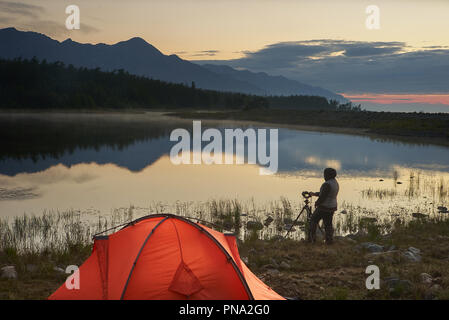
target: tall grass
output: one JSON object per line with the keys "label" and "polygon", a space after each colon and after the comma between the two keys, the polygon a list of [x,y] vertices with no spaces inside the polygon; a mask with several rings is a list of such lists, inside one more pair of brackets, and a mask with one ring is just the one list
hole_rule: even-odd
{"label": "tall grass", "polygon": [[[196,221],[223,232],[234,232],[241,240],[256,239],[270,239],[284,235],[292,226],[291,238],[296,239],[304,238],[306,225],[305,214],[297,221],[293,223],[302,208],[302,203],[292,204],[286,197],[276,201],[272,201],[265,205],[257,205],[254,201],[244,202],[236,200],[222,199],[203,202],[177,202],[170,206],[159,202],[152,203],[148,208],[131,207],[114,209],[109,215],[100,215],[98,211],[90,212],[82,212],[78,210],[71,210],[63,212],[48,211],[39,216],[29,215],[0,219],[0,250],[11,248],[19,252],[29,252],[51,251],[62,252],[68,248],[88,246],[92,243],[92,235],[110,229],[106,234],[116,231],[113,227],[126,223],[143,216],[156,213],[173,213]],[[390,232],[396,223],[406,224],[414,219],[411,215],[410,209],[394,207],[384,211],[377,211],[343,202],[341,206],[342,210],[334,215],[334,226],[336,235],[346,235],[352,233],[363,232],[380,235]],[[249,224],[262,226],[256,229],[247,228]],[[441,219],[449,218],[448,214],[439,214]]]}

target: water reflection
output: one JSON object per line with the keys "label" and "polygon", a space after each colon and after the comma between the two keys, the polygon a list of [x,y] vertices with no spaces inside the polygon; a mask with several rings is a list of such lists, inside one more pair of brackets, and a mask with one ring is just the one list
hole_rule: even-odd
{"label": "water reflection", "polygon": [[[14,216],[25,212],[38,214],[46,209],[65,210],[69,208],[82,209],[94,208],[105,214],[116,208],[134,206],[149,209],[152,202],[166,203],[165,210],[177,210],[176,205],[180,203],[202,202],[213,199],[237,199],[266,211],[272,201],[278,201],[282,196],[289,200],[296,210],[302,203],[298,195],[301,190],[317,190],[322,182],[322,167],[332,166],[339,170],[339,179],[341,187],[340,204],[341,209],[362,208],[373,212],[386,213],[403,208],[413,211],[433,211],[436,205],[444,205],[447,198],[449,177],[449,148],[379,141],[360,136],[299,131],[285,128],[279,129],[279,173],[272,176],[260,176],[258,165],[173,165],[168,156],[171,147],[174,143],[169,141],[169,135],[172,129],[182,126],[190,131],[192,123],[188,121],[175,121],[149,114],[145,115],[54,115],[50,117],[34,116],[0,116],[2,144],[0,152],[0,214]],[[202,127],[219,126],[222,130],[226,127],[241,126],[240,124],[206,122]]]}

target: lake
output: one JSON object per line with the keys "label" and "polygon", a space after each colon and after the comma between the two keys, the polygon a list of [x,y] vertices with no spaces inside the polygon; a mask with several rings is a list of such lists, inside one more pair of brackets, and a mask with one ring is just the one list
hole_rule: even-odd
{"label": "lake", "polygon": [[[207,218],[212,206],[229,201],[238,201],[244,217],[261,221],[280,210],[288,209],[294,219],[303,203],[300,191],[318,191],[323,180],[321,171],[328,166],[337,168],[340,187],[338,217],[350,214],[385,219],[398,216],[408,217],[415,212],[438,216],[437,207],[449,205],[449,148],[444,147],[375,139],[365,136],[305,131],[279,127],[279,169],[275,175],[259,175],[258,164],[228,165],[174,165],[169,158],[170,149],[176,143],[169,140],[170,132],[176,128],[192,129],[192,121],[172,119],[159,113],[142,114],[0,114],[2,148],[0,152],[0,217],[12,217],[27,214],[39,215],[45,212],[61,212],[73,210],[95,219],[122,212],[131,213],[135,217],[158,212],[166,212]],[[268,126],[236,122],[203,121],[203,127],[226,128],[265,128]]]}

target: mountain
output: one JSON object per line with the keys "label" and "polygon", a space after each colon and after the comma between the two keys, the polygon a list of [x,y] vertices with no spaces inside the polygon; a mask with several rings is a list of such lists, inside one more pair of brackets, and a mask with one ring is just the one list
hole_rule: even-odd
{"label": "mountain", "polygon": [[103,44],[84,44],[76,42],[70,39],[60,42],[40,33],[20,31],[14,28],[0,29],[0,58],[9,59],[20,57],[29,59],[35,57],[40,60],[45,59],[50,62],[59,61],[79,67],[96,68],[106,71],[123,69],[133,74],[169,82],[189,84],[195,82],[196,87],[205,89],[261,95],[317,95],[342,101],[347,101],[343,97],[321,88],[309,86],[283,77],[275,77],[262,73],[254,73],[247,71],[240,71],[224,66],[202,66],[182,59],[175,55],[165,55],[156,48],[141,38],[137,37],[111,45]]}
{"label": "mountain", "polygon": [[246,70],[237,70],[225,65],[204,64],[203,67],[217,74],[227,76],[237,80],[250,83],[257,86],[259,88],[264,91],[264,95],[272,95],[287,96],[300,94],[305,95],[322,96],[330,99],[334,99],[341,102],[347,102],[347,100],[342,96],[322,88],[308,85],[295,80],[292,80],[282,76],[272,76],[262,72],[257,73]]}

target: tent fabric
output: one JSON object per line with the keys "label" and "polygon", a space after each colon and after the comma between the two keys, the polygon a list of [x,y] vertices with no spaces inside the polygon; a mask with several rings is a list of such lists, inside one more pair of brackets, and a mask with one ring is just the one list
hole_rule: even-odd
{"label": "tent fabric", "polygon": [[95,237],[91,256],[79,267],[79,289],[69,290],[64,284],[49,297],[50,300],[117,300],[121,299],[140,300],[154,299],[159,300],[182,300],[186,299],[199,300],[280,300],[284,299],[254,275],[240,258],[235,236],[227,235],[181,217],[169,214],[160,214],[143,217],[132,222],[122,229],[108,236]]}

